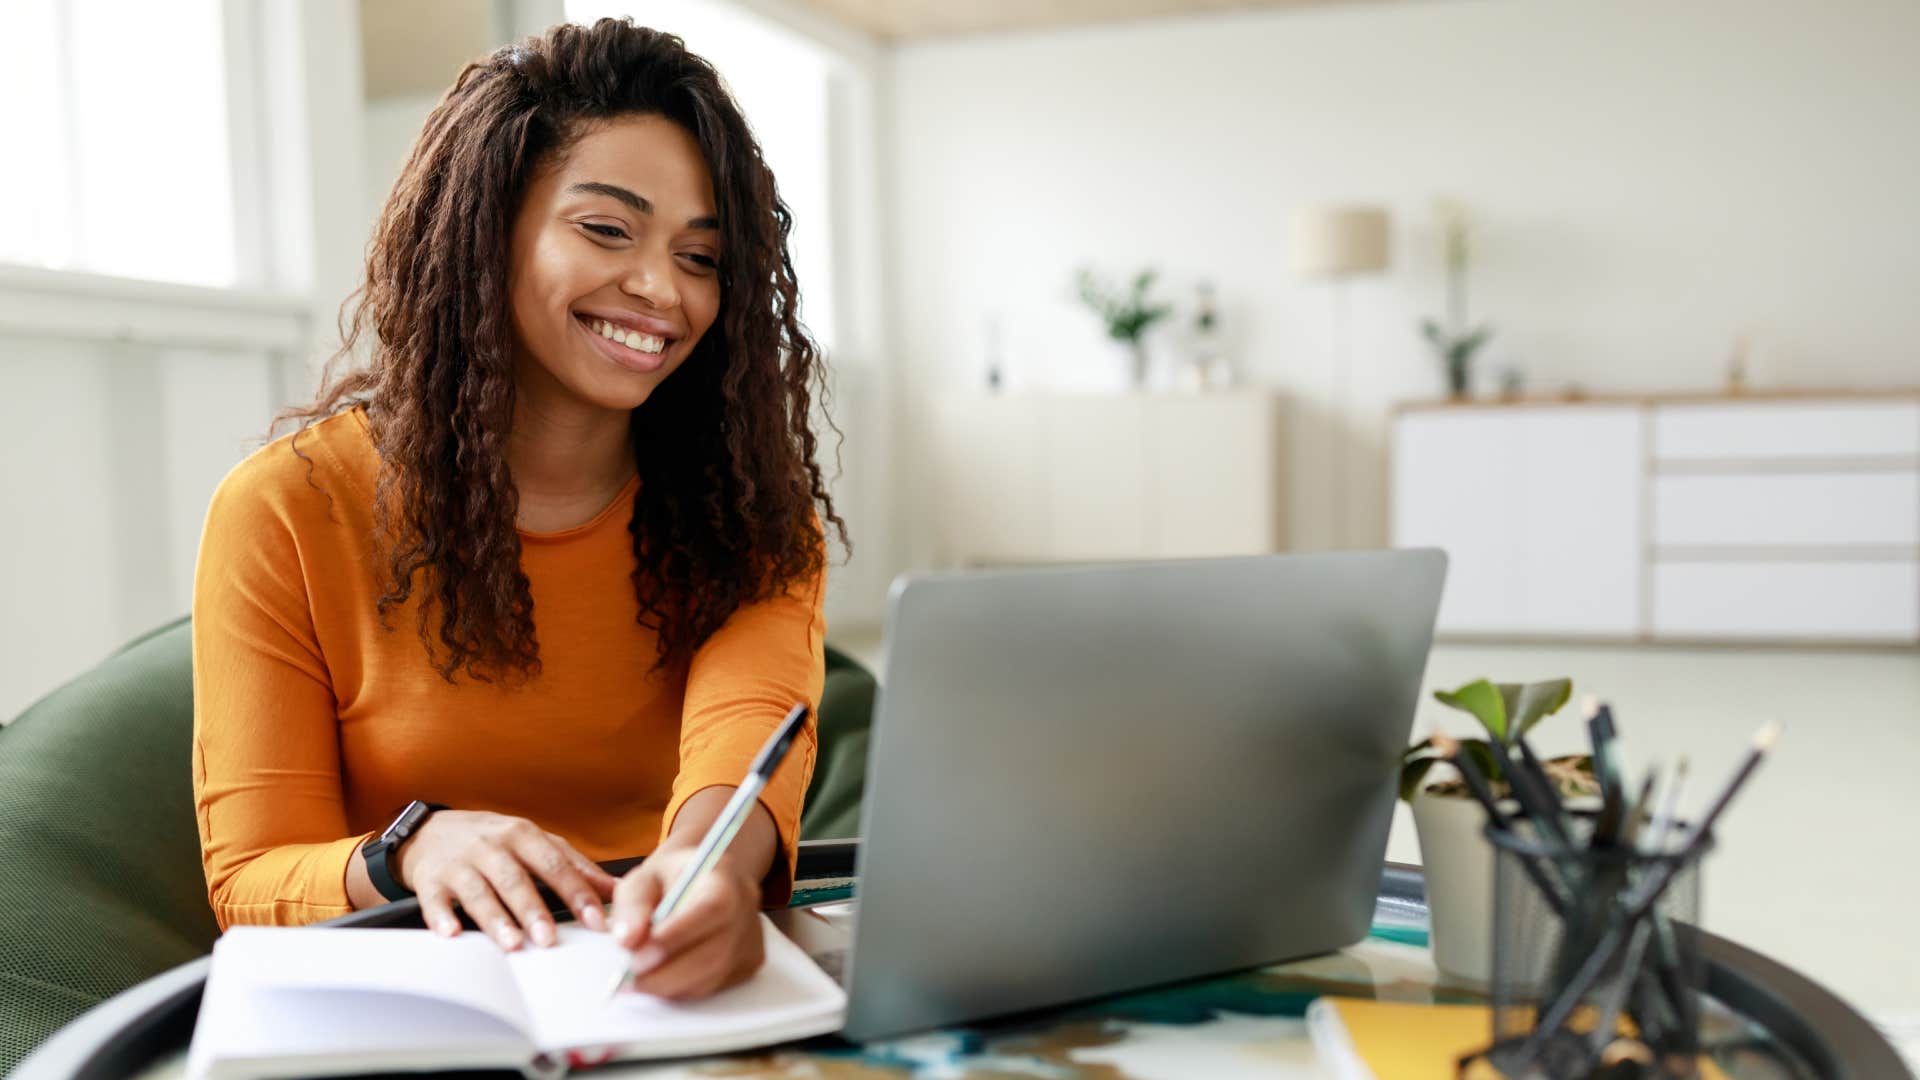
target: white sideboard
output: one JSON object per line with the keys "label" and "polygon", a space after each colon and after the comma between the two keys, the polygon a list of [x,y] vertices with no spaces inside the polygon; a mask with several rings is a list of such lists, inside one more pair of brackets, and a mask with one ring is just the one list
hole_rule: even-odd
{"label": "white sideboard", "polygon": [[958,566],[1261,554],[1283,548],[1282,400],[1269,393],[1249,391],[1196,395],[958,395],[936,402],[931,437],[940,496],[940,533],[944,559]]}
{"label": "white sideboard", "polygon": [[1625,400],[1412,407],[1396,414],[1392,466],[1392,533],[1395,546],[1442,546],[1451,559],[1439,630],[1456,635],[1652,640],[1920,644],[1920,395],[1623,399]]}

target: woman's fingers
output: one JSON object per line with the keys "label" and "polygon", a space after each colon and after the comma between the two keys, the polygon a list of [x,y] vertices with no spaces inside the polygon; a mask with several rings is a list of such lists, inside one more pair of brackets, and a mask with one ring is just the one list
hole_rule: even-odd
{"label": "woman's fingers", "polygon": [[615,895],[618,880],[561,838],[528,820],[489,812],[447,810],[434,814],[396,856],[404,856],[405,866],[394,867],[422,898],[422,913],[437,930],[444,927],[432,921],[450,916],[455,902],[505,949],[515,949],[527,938],[544,947],[559,942],[548,899],[540,894],[543,883],[589,928],[602,931],[608,922],[603,905]]}
{"label": "woman's fingers", "polygon": [[504,950],[513,951],[521,944],[522,936],[514,920],[501,903],[488,879],[475,867],[470,865],[457,868],[451,875],[450,885],[464,910],[477,926],[492,937]]}
{"label": "woman's fingers", "polygon": [[[599,915],[605,915],[603,908],[612,898],[612,890],[620,883],[620,879],[608,872],[561,837],[550,833],[546,835],[564,854],[570,863],[580,870],[580,874],[593,889],[593,911]],[[593,925],[594,930],[605,930],[605,918]]]}
{"label": "woman's fingers", "polygon": [[758,884],[717,869],[695,887],[681,907],[647,935],[630,962],[635,975],[633,989],[665,998],[684,999],[704,997],[743,980],[761,965],[764,947],[758,912]]}
{"label": "woman's fingers", "polygon": [[653,911],[661,899],[663,889],[658,876],[643,863],[617,882],[612,902],[611,934],[621,947],[631,950],[636,948],[650,936],[650,922]]}
{"label": "woman's fingers", "polygon": [[551,915],[527,868],[513,850],[501,846],[483,854],[479,860],[479,867],[501,902],[534,944],[545,947],[553,944],[557,939]]}
{"label": "woman's fingers", "polygon": [[453,892],[437,882],[428,885],[418,894],[423,921],[431,929],[440,935],[449,937],[456,936],[461,930],[461,923],[452,910]]}
{"label": "woman's fingers", "polygon": [[636,967],[653,959],[647,955],[658,948],[665,952],[652,965],[635,977],[631,985],[637,991],[668,999],[681,1000],[702,998],[739,983],[756,971],[763,960],[764,945],[755,919],[750,933],[744,934],[732,923],[704,926],[708,933],[680,944],[678,948],[666,952],[666,943],[655,940],[642,947],[635,959]]}
{"label": "woman's fingers", "polygon": [[[599,929],[601,899],[594,882],[578,863],[585,858],[563,842],[528,822],[524,829],[515,828],[507,838],[511,856],[546,883],[585,925]],[[545,903],[540,902],[539,920],[548,928],[544,939],[536,932],[536,942],[545,945],[555,943]]]}

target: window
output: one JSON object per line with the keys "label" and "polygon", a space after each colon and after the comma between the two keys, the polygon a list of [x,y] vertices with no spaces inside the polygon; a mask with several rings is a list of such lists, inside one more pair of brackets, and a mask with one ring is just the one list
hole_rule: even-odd
{"label": "window", "polygon": [[721,74],[747,119],[776,178],[780,194],[793,213],[794,223],[789,243],[802,297],[802,316],[814,340],[830,351],[835,341],[828,114],[828,60],[816,46],[764,19],[715,0],[657,0],[645,4],[615,0],[567,0],[565,9],[568,20],[589,24],[601,17],[631,15],[636,23],[680,35],[690,50],[708,60]]}
{"label": "window", "polygon": [[4,140],[16,156],[0,172],[0,262],[214,286],[237,285],[222,0],[7,0],[0,17],[9,44],[7,61],[0,65],[0,101],[6,102]]}

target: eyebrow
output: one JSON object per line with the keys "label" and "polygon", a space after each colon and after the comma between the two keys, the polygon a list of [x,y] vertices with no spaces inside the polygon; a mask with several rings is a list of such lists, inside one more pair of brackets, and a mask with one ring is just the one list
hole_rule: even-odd
{"label": "eyebrow", "polygon": [[[614,198],[639,213],[652,216],[653,206],[649,200],[626,188],[616,185],[594,181],[583,181],[571,185],[567,191],[571,193],[595,194]],[[712,216],[690,218],[687,223],[688,228],[719,230],[720,225],[719,218]]]}

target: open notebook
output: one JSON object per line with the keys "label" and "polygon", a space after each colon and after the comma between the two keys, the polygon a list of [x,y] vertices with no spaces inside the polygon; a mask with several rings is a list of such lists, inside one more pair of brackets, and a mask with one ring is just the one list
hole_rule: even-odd
{"label": "open notebook", "polygon": [[606,934],[570,924],[559,928],[559,945],[507,953],[477,931],[448,940],[425,930],[235,927],[217,941],[188,1060],[188,1077],[267,1076],[463,1068],[508,1068],[539,1076],[606,1061],[718,1053],[833,1032],[842,1024],[846,1000],[840,987],[762,915],[766,963],[748,982],[704,1000],[677,1004],[629,991],[605,1001],[607,988],[630,956]]}

